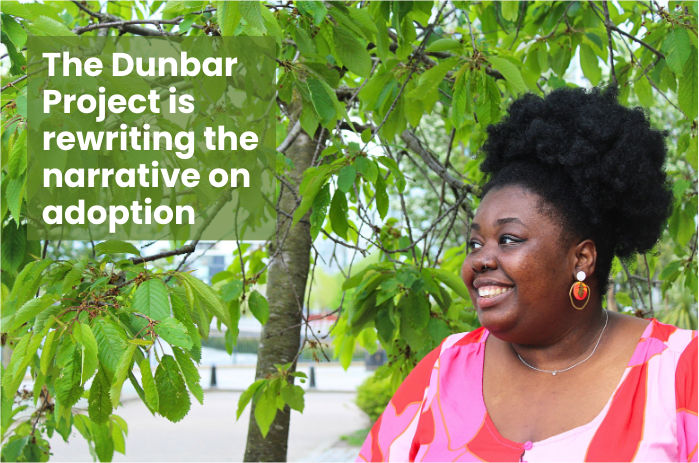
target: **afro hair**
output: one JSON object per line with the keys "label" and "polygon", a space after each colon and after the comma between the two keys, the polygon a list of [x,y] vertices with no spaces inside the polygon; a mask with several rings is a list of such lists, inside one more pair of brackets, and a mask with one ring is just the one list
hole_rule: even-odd
{"label": "afro hair", "polygon": [[666,133],[653,129],[645,112],[640,108],[627,108],[617,101],[617,87],[610,87],[605,90],[564,87],[553,91],[544,97],[527,94],[513,102],[501,122],[487,127],[488,137],[483,147],[485,158],[481,166],[488,179],[482,193],[508,185],[518,185],[540,196],[546,208],[561,220],[564,236],[593,240],[597,248],[598,258],[595,272],[600,285],[600,296],[606,292],[613,256],[623,259],[651,250],[660,237],[664,225],[671,213],[673,197],[664,169],[667,152],[665,141]]}

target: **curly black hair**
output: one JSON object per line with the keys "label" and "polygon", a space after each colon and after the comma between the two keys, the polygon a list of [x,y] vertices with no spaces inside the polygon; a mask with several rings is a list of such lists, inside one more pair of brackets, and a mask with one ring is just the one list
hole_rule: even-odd
{"label": "curly black hair", "polygon": [[600,297],[606,292],[613,258],[627,259],[636,254],[647,252],[655,245],[672,210],[673,196],[664,168],[667,152],[665,141],[666,133],[652,128],[643,108],[628,108],[618,103],[616,87],[586,89],[564,87],[551,92],[544,97],[527,94],[514,101],[501,121],[487,128],[488,137],[483,147],[485,157],[481,167],[488,179],[482,193],[508,185],[518,185],[540,196],[545,209],[561,221],[565,235],[571,238],[590,239],[596,244],[598,256],[595,273],[600,286]]}

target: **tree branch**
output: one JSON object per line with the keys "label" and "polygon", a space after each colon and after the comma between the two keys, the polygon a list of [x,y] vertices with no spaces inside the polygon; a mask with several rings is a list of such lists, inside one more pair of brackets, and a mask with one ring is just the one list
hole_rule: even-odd
{"label": "tree branch", "polygon": [[406,145],[406,147],[422,158],[429,168],[452,187],[459,191],[473,193],[474,189],[472,185],[466,184],[460,180],[452,176],[442,164],[433,156],[429,150],[422,145],[422,143],[414,133],[409,130],[405,130],[401,135],[401,139]]}
{"label": "tree branch", "polygon": [[605,20],[605,25],[607,32],[608,40],[609,56],[611,72],[612,82],[614,86],[618,86],[618,82],[615,71],[614,62],[613,47],[611,23],[610,18],[607,1],[605,0],[602,3],[604,12]]}

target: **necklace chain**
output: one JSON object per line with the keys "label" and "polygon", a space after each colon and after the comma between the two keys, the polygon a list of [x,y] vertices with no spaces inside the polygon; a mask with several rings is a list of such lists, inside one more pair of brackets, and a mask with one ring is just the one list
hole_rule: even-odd
{"label": "necklace chain", "polygon": [[607,309],[605,310],[606,320],[603,328],[592,352],[584,359],[567,368],[558,370],[552,370],[540,369],[533,366],[528,363],[515,351],[515,353],[519,359],[522,363],[530,368],[541,372],[550,373],[555,376],[558,373],[564,372],[569,370],[583,363],[589,359],[595,352],[606,329],[608,322],[609,318]]}

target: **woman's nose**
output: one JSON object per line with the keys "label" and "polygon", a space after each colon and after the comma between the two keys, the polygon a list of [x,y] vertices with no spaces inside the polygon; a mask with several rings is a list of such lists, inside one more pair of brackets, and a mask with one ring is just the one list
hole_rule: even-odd
{"label": "woman's nose", "polygon": [[497,262],[492,253],[488,252],[484,252],[486,249],[482,249],[472,260],[472,267],[474,271],[480,273],[484,272],[488,270],[493,270],[497,268]]}

